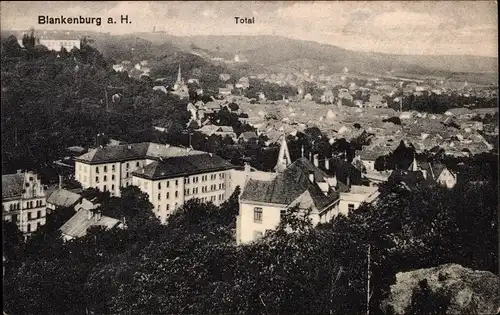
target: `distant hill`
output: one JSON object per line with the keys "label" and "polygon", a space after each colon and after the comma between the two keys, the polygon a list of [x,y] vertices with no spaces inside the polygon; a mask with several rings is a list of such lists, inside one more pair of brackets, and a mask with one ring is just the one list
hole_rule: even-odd
{"label": "distant hill", "polygon": [[449,75],[454,72],[467,73],[498,73],[498,58],[477,56],[445,56],[397,55],[351,51],[335,46],[309,41],[298,40],[275,36],[192,36],[178,37],[161,33],[150,34],[142,33],[137,36],[160,42],[164,40],[184,50],[190,49],[194,46],[201,49],[215,53],[228,55],[241,54],[252,64],[269,67],[278,68],[282,65],[291,65],[297,62],[307,66],[308,62],[313,66],[321,65],[331,71],[335,71],[346,66],[352,71],[371,72],[394,72],[422,74],[428,72],[434,72],[443,75]]}
{"label": "distant hill", "polygon": [[[341,71],[344,67],[348,67],[350,73],[366,73],[412,77],[439,77],[454,79],[466,80],[483,84],[488,83],[497,83],[498,67],[498,58],[477,56],[450,56],[394,55],[388,54],[352,51],[335,46],[309,41],[299,40],[276,36],[175,36],[162,32],[147,32],[124,35],[111,35],[104,33],[93,33],[89,36],[95,40],[95,45],[105,56],[118,60],[154,59],[159,60],[183,60],[182,55],[187,53],[199,56],[198,67],[202,59],[207,63],[212,63],[211,58],[218,57],[230,60],[237,54],[247,59],[248,63],[228,66],[254,73],[259,73],[264,71],[285,72],[307,69],[313,73],[318,71],[320,67],[326,72],[335,73]],[[7,32],[2,31],[2,36]]]}

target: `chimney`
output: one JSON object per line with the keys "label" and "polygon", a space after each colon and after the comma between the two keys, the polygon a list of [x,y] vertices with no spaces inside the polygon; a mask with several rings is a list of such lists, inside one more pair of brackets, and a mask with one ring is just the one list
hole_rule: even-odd
{"label": "chimney", "polygon": [[325,157],[325,168],[326,170],[330,170],[330,162],[329,158]]}
{"label": "chimney", "polygon": [[348,175],[346,179],[346,184],[349,189],[350,187],[350,175]]}
{"label": "chimney", "polygon": [[93,214],[91,210],[87,210],[88,212],[88,220],[91,220],[93,216]]}
{"label": "chimney", "polygon": [[63,183],[63,179],[62,175],[59,175],[59,187],[58,185],[59,189],[62,189]]}
{"label": "chimney", "polygon": [[19,168],[17,171],[17,174],[21,174],[22,172],[21,168],[20,170]]}
{"label": "chimney", "polygon": [[318,153],[317,155],[316,153],[313,157],[313,162],[315,167],[319,167]]}
{"label": "chimney", "polygon": [[99,221],[101,218],[101,211],[97,211],[95,217],[96,215],[96,221]]}
{"label": "chimney", "polygon": [[309,171],[309,179],[311,183],[314,183],[314,171]]}

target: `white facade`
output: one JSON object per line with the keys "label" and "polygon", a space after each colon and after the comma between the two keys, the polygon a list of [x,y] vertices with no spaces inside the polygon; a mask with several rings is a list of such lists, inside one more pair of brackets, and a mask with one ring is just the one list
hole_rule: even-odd
{"label": "white facade", "polygon": [[121,161],[110,163],[90,164],[79,161],[75,162],[75,179],[81,183],[83,189],[91,188],[96,188],[102,191],[109,191],[112,196],[120,196],[120,187],[126,187],[132,184],[132,172],[153,161],[152,160],[146,159],[136,159],[138,160]]}
{"label": "white facade", "polygon": [[137,176],[133,176],[132,184],[138,187],[149,196],[149,200],[154,207],[153,211],[163,224],[168,218],[173,212],[176,209],[187,201],[191,199],[197,198],[204,202],[211,202],[218,206],[228,199],[232,193],[231,180],[231,170],[220,171],[165,179],[153,180],[144,178]]}
{"label": "white facade", "polygon": [[457,180],[456,176],[451,173],[448,169],[444,169],[439,176],[436,181],[441,185],[442,185],[450,189],[454,187],[456,185],[457,181]]}
{"label": "white facade", "polygon": [[[2,220],[16,223],[23,234],[29,234],[36,231],[38,228],[46,223],[46,197],[45,188],[36,174],[31,172],[4,175],[1,177],[8,176],[18,176],[22,182],[22,191],[18,195],[2,197]],[[3,178],[2,179],[2,184],[5,185]],[[25,179],[21,179],[23,175]]]}
{"label": "white facade", "polygon": [[372,203],[379,197],[378,187],[356,186],[353,185],[349,192],[340,193],[340,199],[337,214],[342,214],[346,216],[348,215],[349,211],[357,210],[362,203]]}
{"label": "white facade", "polygon": [[[69,52],[74,48],[80,49],[81,47],[81,43],[79,39],[75,38],[73,39],[64,39],[59,40],[55,39],[40,39],[38,43],[39,44],[44,46],[48,48],[49,50],[60,51],[63,47]],[[23,47],[22,41],[23,40],[18,40],[19,45]]]}
{"label": "white facade", "polygon": [[[254,202],[240,201],[240,209],[237,218],[236,228],[237,234],[236,240],[238,244],[246,244],[257,240],[265,235],[269,231],[275,230],[279,225],[282,216],[290,206],[284,205],[260,203]],[[332,219],[338,212],[339,201],[338,200],[321,211],[312,211],[309,215],[312,225],[315,226],[321,223],[326,223],[332,220]],[[308,209],[299,209],[302,211],[306,211]]]}

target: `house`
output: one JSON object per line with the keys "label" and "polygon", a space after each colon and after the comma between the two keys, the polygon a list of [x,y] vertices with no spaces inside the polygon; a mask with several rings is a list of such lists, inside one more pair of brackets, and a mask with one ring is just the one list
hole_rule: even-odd
{"label": "house", "polygon": [[154,86],[153,89],[155,91],[160,91],[166,94],[168,93],[168,92],[165,86]]}
{"label": "house", "polygon": [[330,90],[326,90],[328,91],[324,91],[322,96],[321,97],[321,102],[326,103],[333,103],[334,101],[334,95],[332,91]]}
{"label": "house", "polygon": [[258,136],[256,132],[252,131],[249,131],[241,133],[239,137],[238,138],[239,141],[243,142],[247,142],[252,139],[258,138]]}
{"label": "house", "polygon": [[206,125],[203,126],[203,127],[198,130],[200,132],[208,136],[214,135],[218,135],[224,138],[224,137],[228,136],[234,140],[236,141],[237,138],[235,133],[233,129],[233,127],[229,126]]}
{"label": "house", "polygon": [[47,212],[51,212],[60,208],[64,208],[73,207],[82,200],[82,196],[78,194],[68,190],[60,188],[50,193],[47,197]]}
{"label": "house", "polygon": [[377,187],[371,186],[364,186],[352,185],[347,192],[340,192],[338,208],[338,214],[342,214],[347,216],[350,212],[355,210],[359,208],[362,203],[372,203],[376,201],[380,194]]}
{"label": "house", "polygon": [[223,87],[225,88],[219,88],[219,96],[222,96],[223,97],[231,95],[231,91],[233,90],[227,87]]}
{"label": "house", "polygon": [[381,156],[386,155],[387,152],[381,148],[369,148],[365,147],[361,150],[356,152],[358,153],[357,158],[359,158],[365,168],[366,172],[371,172],[375,171],[375,162],[377,158]]}
{"label": "house", "polygon": [[235,167],[221,158],[213,154],[192,150],[193,154],[187,156],[183,155],[173,156],[161,158],[143,166],[132,173],[132,184],[138,187],[149,196],[149,200],[153,206],[153,211],[163,224],[165,223],[173,211],[190,199],[197,198],[205,202],[210,202],[219,205],[226,201],[232,191],[230,172]]}
{"label": "house", "polygon": [[[240,197],[240,209],[237,218],[237,244],[245,244],[261,238],[267,231],[275,229],[288,208],[298,207],[299,211],[310,211],[309,215],[314,225],[323,222],[329,222],[334,215],[339,200],[338,193],[331,188],[334,183],[333,179],[306,159],[302,157],[291,164],[284,164],[276,169],[285,168],[270,180],[264,180],[248,179]],[[282,150],[282,153],[278,159],[278,164],[284,163],[288,158],[286,158],[286,150]]]}
{"label": "house", "polygon": [[415,171],[409,170],[397,169],[392,172],[388,180],[390,182],[394,183],[399,187],[409,191],[413,190],[417,187],[424,185],[425,186],[430,183],[426,179],[421,171]]}
{"label": "house", "polygon": [[123,228],[124,226],[123,222],[119,220],[107,216],[103,216],[98,210],[92,209],[79,208],[75,214],[60,228],[61,234],[64,241],[68,241],[73,239],[82,237],[86,235],[89,228],[94,227],[103,227],[107,229],[119,228]]}
{"label": "house", "polygon": [[28,235],[33,232],[46,223],[46,186],[42,185],[41,181],[37,174],[31,171],[25,172],[19,170],[14,174],[10,174],[2,175],[2,220],[16,223],[19,229],[23,234]]}
{"label": "house", "polygon": [[430,180],[438,184],[446,187],[451,189],[456,185],[457,181],[457,175],[452,171],[448,169],[445,165],[441,163],[436,161],[429,162],[425,161],[427,162],[422,162],[418,163],[418,170],[421,171],[425,179]]}

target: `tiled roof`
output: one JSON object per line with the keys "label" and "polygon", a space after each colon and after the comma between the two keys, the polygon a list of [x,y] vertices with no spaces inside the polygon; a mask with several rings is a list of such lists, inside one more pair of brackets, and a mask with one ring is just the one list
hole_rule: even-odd
{"label": "tiled roof", "polygon": [[226,170],[234,168],[234,166],[220,157],[212,154],[198,154],[196,155],[171,157],[167,158],[162,158],[161,160],[153,162],[145,166],[143,169],[133,172],[134,176],[151,179],[159,179],[177,177],[216,171]]}
{"label": "tiled roof", "polygon": [[183,148],[147,142],[143,143],[125,144],[113,146],[102,147],[93,149],[77,158],[76,161],[92,164],[121,161],[150,158],[156,159],[160,157],[180,156],[184,155],[201,154],[204,152],[192,150],[188,152]]}
{"label": "tiled roof", "polygon": [[2,175],[2,198],[10,198],[14,197],[21,196],[23,189],[24,174],[22,173],[20,174],[12,174]]}
{"label": "tiled roof", "polygon": [[298,204],[307,204],[307,199],[311,199],[315,207],[319,210],[334,201],[338,198],[338,194],[331,192],[326,197],[317,184],[309,182],[309,171],[314,171],[316,181],[323,181],[327,175],[322,171],[313,166],[311,162],[304,158],[301,158],[290,165],[284,172],[279,174],[271,181],[255,180],[249,179],[241,196],[241,200],[283,205]]}
{"label": "tiled roof", "polygon": [[107,216],[101,216],[98,220],[97,216],[92,216],[89,220],[89,211],[83,209],[76,212],[74,216],[69,219],[60,229],[62,234],[76,238],[86,235],[88,228],[95,226],[103,226],[107,228],[112,228],[122,223],[118,220]]}
{"label": "tiled roof", "polygon": [[47,203],[48,203],[61,207],[67,207],[74,206],[82,197],[78,194],[72,192],[68,190],[63,189],[59,189],[54,191],[47,197]]}

